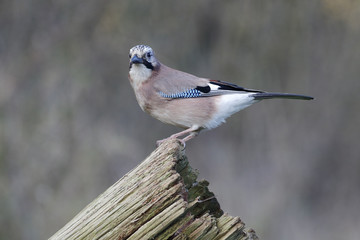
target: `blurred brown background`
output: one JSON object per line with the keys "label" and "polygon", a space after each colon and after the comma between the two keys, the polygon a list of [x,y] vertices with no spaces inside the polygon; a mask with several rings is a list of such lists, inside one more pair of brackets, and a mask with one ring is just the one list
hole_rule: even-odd
{"label": "blurred brown background", "polygon": [[210,181],[210,188],[216,195],[224,211],[241,218],[248,226],[254,228],[262,239],[359,239],[360,233],[360,93],[360,1],[348,0],[194,1],[133,1],[67,0],[56,1],[40,0],[0,0],[0,239],[47,239],[105,189],[138,164],[154,149],[156,140],[164,138],[179,130],[153,119],[140,110],[128,80],[128,50],[139,43],[150,45],[155,51],[159,60],[170,66],[201,76],[232,82],[245,87],[273,91],[299,93],[314,96],[314,101],[269,100],[257,104],[235,115],[224,125],[214,130],[202,133],[188,144],[186,151],[192,166],[200,170],[200,177]]}

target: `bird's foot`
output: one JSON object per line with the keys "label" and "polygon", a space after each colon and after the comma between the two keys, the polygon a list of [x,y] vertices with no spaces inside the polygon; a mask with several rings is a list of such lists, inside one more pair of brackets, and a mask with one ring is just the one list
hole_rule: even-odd
{"label": "bird's foot", "polygon": [[156,142],[156,146],[159,147],[167,138],[166,139],[158,140]]}
{"label": "bird's foot", "polygon": [[176,137],[174,136],[170,136],[170,137],[160,140],[156,141],[157,148],[158,147],[164,142],[171,139],[175,139],[180,142],[183,147],[184,150],[186,145],[186,144],[184,140]]}
{"label": "bird's foot", "polygon": [[[167,140],[174,139],[178,140],[183,146],[183,149],[185,149],[186,145],[186,141],[187,141],[193,138],[198,135],[200,130],[202,129],[197,126],[194,126],[190,128],[178,133],[174,134],[167,138],[160,140],[156,141],[158,147],[162,143]],[[183,138],[178,138],[180,137],[187,134],[188,134],[187,136]]]}

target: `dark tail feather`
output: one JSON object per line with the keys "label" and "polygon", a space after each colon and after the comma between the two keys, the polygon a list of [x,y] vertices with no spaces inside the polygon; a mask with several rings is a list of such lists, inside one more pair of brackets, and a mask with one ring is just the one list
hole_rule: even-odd
{"label": "dark tail feather", "polygon": [[291,99],[307,100],[311,100],[314,98],[312,97],[303,95],[284,93],[269,93],[265,92],[263,93],[256,93],[252,95],[256,101],[257,100],[270,99],[276,98]]}

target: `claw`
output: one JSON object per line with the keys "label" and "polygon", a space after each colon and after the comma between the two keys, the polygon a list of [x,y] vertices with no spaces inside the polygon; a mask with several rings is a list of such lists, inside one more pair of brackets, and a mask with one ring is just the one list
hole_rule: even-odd
{"label": "claw", "polygon": [[182,144],[183,148],[184,150],[186,146],[186,141],[183,140],[185,139],[176,139]]}

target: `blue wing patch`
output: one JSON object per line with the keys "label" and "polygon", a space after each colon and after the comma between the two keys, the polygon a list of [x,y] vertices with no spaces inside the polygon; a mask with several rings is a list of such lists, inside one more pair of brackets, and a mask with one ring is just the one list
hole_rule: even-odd
{"label": "blue wing patch", "polygon": [[196,89],[189,89],[182,92],[169,94],[167,94],[165,93],[160,91],[159,93],[162,97],[167,98],[193,98],[200,97],[202,93],[202,92]]}

